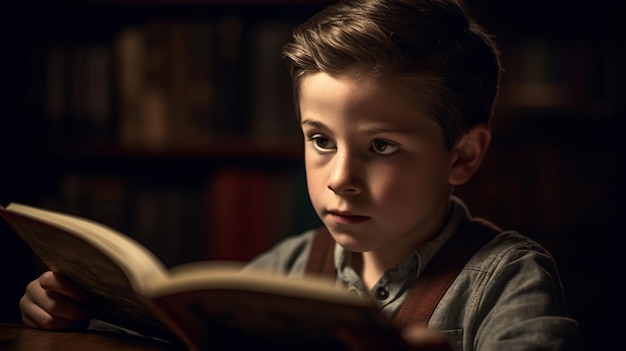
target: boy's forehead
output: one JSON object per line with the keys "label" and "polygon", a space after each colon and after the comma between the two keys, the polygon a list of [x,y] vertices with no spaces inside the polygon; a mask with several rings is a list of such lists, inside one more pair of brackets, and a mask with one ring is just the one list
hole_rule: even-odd
{"label": "boy's forehead", "polygon": [[410,99],[395,79],[377,79],[369,77],[359,77],[335,76],[324,73],[314,73],[303,77],[300,84],[299,105],[301,118],[322,119],[336,115],[351,116],[354,121],[366,121],[375,128],[383,129],[387,128],[411,130],[416,128],[421,129],[425,123],[429,124],[434,123],[433,119],[426,115],[419,99]]}
{"label": "boy's forehead", "polygon": [[342,76],[333,75],[323,72],[308,74],[308,75],[302,78],[300,85],[300,104],[310,108],[326,104],[331,104],[335,106],[340,106],[358,108],[366,105],[370,107],[374,107],[378,104],[386,105],[391,102],[400,103],[405,102],[393,100],[398,100],[398,96],[396,92],[397,88],[388,82],[380,80],[360,77]]}
{"label": "boy's forehead", "polygon": [[[305,73],[297,82],[296,88],[298,93],[298,98],[301,98],[302,91],[304,82],[316,81],[326,85],[323,81],[331,79],[335,81],[343,82],[353,86],[357,90],[362,92],[377,93],[384,93],[394,97],[394,99],[403,99],[405,103],[410,105],[417,110],[424,110],[430,103],[430,99],[436,98],[435,92],[436,86],[425,77],[423,82],[413,79],[408,83],[398,75],[377,75],[361,73],[357,74],[349,73],[339,74],[335,74],[319,71]],[[322,89],[322,93],[334,96],[335,92],[329,89]],[[310,86],[314,84],[306,84]]]}
{"label": "boy's forehead", "polygon": [[308,73],[299,80],[298,93],[299,104],[302,105],[302,99],[319,101],[328,100],[353,100],[361,104],[372,105],[380,105],[385,108],[391,105],[409,107],[417,112],[422,113],[428,104],[428,96],[413,92],[398,79],[391,77],[383,77],[340,75],[333,75],[323,72]]}

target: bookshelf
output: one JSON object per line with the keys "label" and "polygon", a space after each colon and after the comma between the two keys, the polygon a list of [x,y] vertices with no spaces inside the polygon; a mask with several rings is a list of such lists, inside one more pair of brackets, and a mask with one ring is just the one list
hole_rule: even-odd
{"label": "bookshelf", "polygon": [[[9,23],[23,27],[15,39],[16,57],[10,61],[18,90],[12,108],[19,117],[8,120],[13,131],[2,136],[19,146],[15,159],[28,160],[20,175],[6,177],[18,186],[3,195],[3,201],[25,201],[100,219],[129,233],[134,233],[169,264],[209,258],[230,259],[247,259],[252,256],[214,256],[218,249],[205,247],[212,241],[212,218],[218,216],[215,212],[201,212],[209,207],[219,208],[209,192],[223,171],[242,182],[268,188],[270,193],[286,187],[267,175],[289,184],[301,184],[303,177],[301,138],[294,111],[288,74],[280,59],[280,47],[288,38],[293,27],[330,1],[60,1],[14,3],[15,20]],[[292,231],[302,230],[315,219],[311,209],[305,209],[311,219],[282,226],[274,241]],[[279,225],[266,222],[251,226],[261,233],[268,233]],[[288,190],[307,206],[306,197],[296,188]],[[147,223],[151,219],[169,218],[178,224]],[[261,210],[268,207],[269,199],[260,197],[255,204]],[[182,217],[189,210],[184,203],[198,208],[193,218]],[[153,202],[168,207],[168,213],[159,213]],[[235,241],[238,233],[221,233]],[[146,223],[134,223],[137,213]],[[287,212],[288,203],[274,211]],[[262,247],[248,248],[248,252],[257,253]],[[180,242],[196,242],[196,245],[181,246]],[[227,197],[228,191],[213,191]],[[246,203],[245,195],[239,200]]]}
{"label": "bookshelf", "polygon": [[[294,26],[331,1],[320,0],[298,1],[262,0],[109,1],[35,0],[5,4],[3,27],[10,54],[0,57],[8,89],[3,95],[4,106],[0,139],[9,151],[5,153],[5,166],[0,173],[0,200],[3,205],[13,201],[39,205],[97,219],[133,236],[156,253],[168,266],[203,259],[249,259],[284,236],[318,225],[306,193],[301,135],[295,117],[288,74],[280,59],[280,48]],[[2,266],[20,268],[5,273],[12,286],[8,288],[7,317],[19,321],[18,301],[26,284],[44,269],[7,227],[2,225]],[[229,228],[224,221],[241,224]]]}

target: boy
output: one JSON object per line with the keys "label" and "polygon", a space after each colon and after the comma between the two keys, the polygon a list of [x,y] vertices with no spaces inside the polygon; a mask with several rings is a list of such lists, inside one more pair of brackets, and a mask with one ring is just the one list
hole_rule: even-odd
{"label": "boy", "polygon": [[[298,115],[305,140],[305,161],[309,194],[315,209],[333,239],[332,256],[337,283],[356,293],[373,295],[384,313],[395,319],[410,298],[411,287],[419,282],[429,264],[441,256],[446,243],[470,234],[464,229],[472,220],[462,201],[452,195],[454,187],[467,182],[480,166],[491,139],[489,123],[497,93],[500,70],[499,56],[492,40],[470,17],[462,4],[454,0],[356,0],[340,2],[325,9],[295,30],[292,42],[286,45],[283,54],[292,77]],[[475,252],[443,296],[428,320],[428,325],[445,336],[446,343],[454,350],[565,349],[573,345],[577,329],[577,323],[568,317],[556,266],[550,254],[535,242],[513,231],[499,231]],[[60,276],[47,272],[28,286],[20,305],[26,326],[62,329],[84,325],[88,315],[84,307],[85,294]],[[298,279],[306,274],[315,231],[310,231],[287,239],[249,263],[251,267],[270,269]],[[424,329],[412,328],[406,339],[419,347]],[[344,340],[358,348],[360,336],[347,333]]]}

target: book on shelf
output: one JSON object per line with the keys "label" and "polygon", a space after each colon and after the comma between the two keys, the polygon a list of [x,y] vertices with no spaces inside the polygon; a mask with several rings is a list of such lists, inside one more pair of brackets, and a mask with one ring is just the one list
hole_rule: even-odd
{"label": "book on shelf", "polygon": [[274,140],[278,138],[298,138],[301,132],[295,113],[294,100],[291,82],[288,71],[280,55],[282,46],[290,40],[292,31],[300,21],[295,20],[271,20],[260,23],[251,31],[251,50],[255,55],[255,59],[249,61],[250,69],[250,134],[251,138],[261,140]]}
{"label": "book on shelf", "polygon": [[284,169],[279,172],[232,167],[226,167],[213,172],[206,185],[205,208],[208,215],[204,216],[206,225],[207,258],[219,260],[248,261],[265,251],[277,242],[287,236],[320,226],[321,222],[312,207],[306,188],[304,171],[299,169]]}
{"label": "book on shelf", "polygon": [[213,125],[215,121],[215,97],[213,53],[214,32],[212,20],[153,19],[144,23],[122,28],[113,39],[113,53],[117,67],[117,97],[119,101],[119,112],[118,131],[119,141],[122,146],[131,148],[160,150],[182,145],[206,145],[213,132]]}
{"label": "book on shelf", "polygon": [[183,264],[168,268],[147,248],[130,237],[100,223],[84,218],[16,203],[12,203],[5,207],[0,206],[0,214],[49,269],[72,280],[91,293],[94,319],[137,333],[197,350],[213,348],[245,346],[287,348],[304,350],[341,349],[341,344],[335,332],[341,328],[386,335],[393,344],[402,342],[398,331],[378,309],[370,298],[358,296],[336,287],[334,282],[315,277],[296,279],[256,270],[242,269],[239,263],[219,261],[201,261]]}

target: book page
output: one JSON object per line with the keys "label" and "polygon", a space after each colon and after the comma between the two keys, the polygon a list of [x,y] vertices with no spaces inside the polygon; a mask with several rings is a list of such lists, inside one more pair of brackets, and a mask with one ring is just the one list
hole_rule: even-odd
{"label": "book page", "polygon": [[16,212],[23,216],[45,223],[67,233],[78,236],[88,243],[100,249],[116,263],[129,277],[136,290],[140,290],[144,281],[148,279],[164,279],[167,269],[156,256],[140,243],[125,235],[103,224],[81,217],[33,207],[15,203],[11,203],[4,211]]}
{"label": "book page", "polygon": [[340,347],[336,334],[340,327],[387,335],[390,341],[399,342],[399,333],[387,318],[380,312],[371,299],[351,294],[328,281],[320,279],[293,279],[260,271],[237,272],[236,267],[211,264],[198,264],[178,267],[167,286],[154,287],[150,299],[162,313],[162,319],[170,322],[170,328],[178,333],[180,338],[198,349],[227,347],[234,350],[233,344],[244,348],[261,345],[279,349],[320,350],[331,350]]}
{"label": "book page", "polygon": [[[94,318],[144,333],[168,339],[172,338],[171,334],[140,297],[136,295],[128,274],[109,254],[105,254],[86,236],[76,235],[67,227],[37,220],[31,217],[0,210],[0,213],[49,269],[66,277],[80,285],[94,296],[92,304]],[[117,256],[130,255],[133,251],[125,253],[121,247],[117,247]],[[147,278],[163,279],[163,273],[153,274]],[[94,234],[85,228],[84,234]]]}

